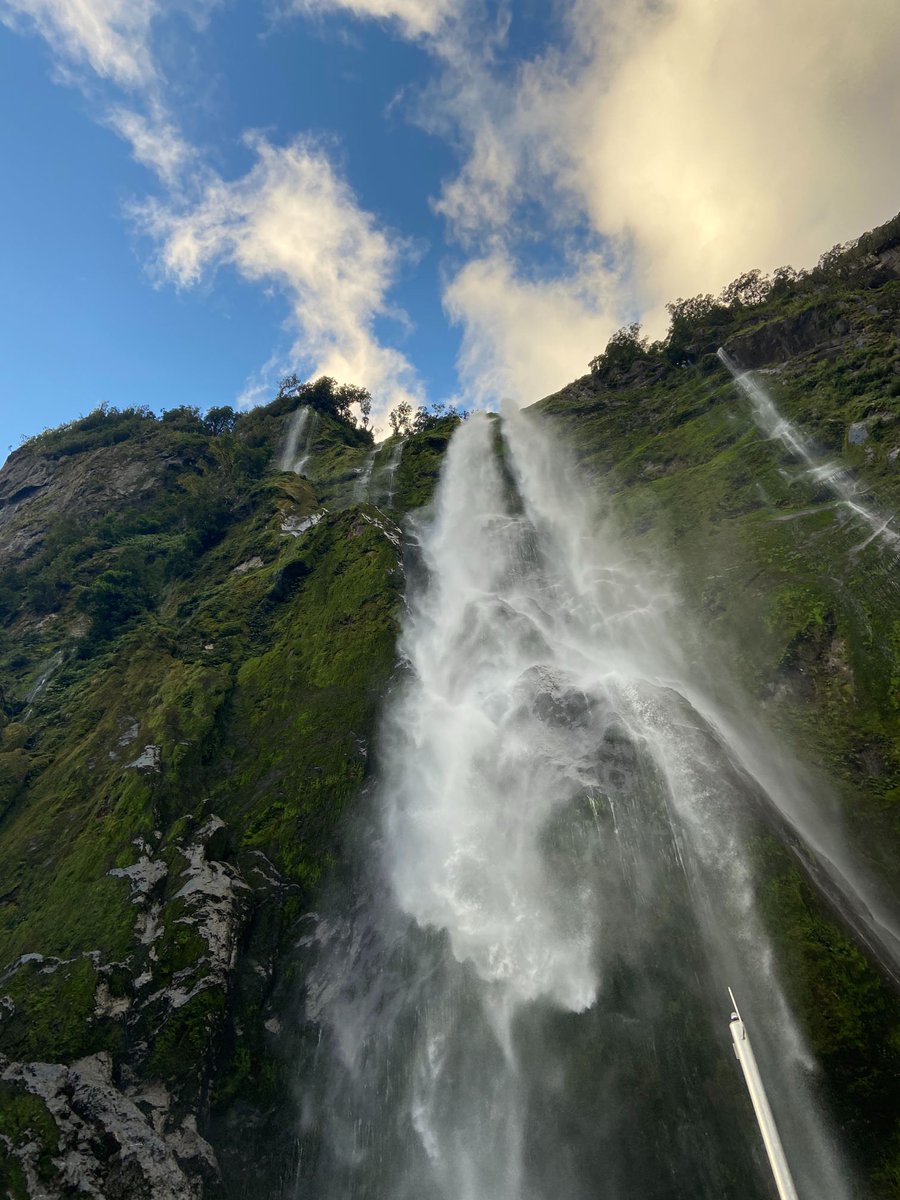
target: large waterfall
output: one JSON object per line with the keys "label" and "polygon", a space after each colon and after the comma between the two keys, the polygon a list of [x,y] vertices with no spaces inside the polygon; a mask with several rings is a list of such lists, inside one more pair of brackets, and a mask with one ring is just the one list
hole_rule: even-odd
{"label": "large waterfall", "polygon": [[536,419],[512,411],[503,420],[475,415],[453,436],[435,503],[414,531],[417,546],[401,643],[404,672],[385,713],[370,826],[359,830],[354,901],[323,910],[305,948],[310,960],[306,1016],[322,1030],[302,1082],[303,1124],[295,1196],[339,1200],[760,1200],[772,1194],[766,1161],[729,1042],[727,986],[734,988],[751,1032],[801,1198],[844,1200],[855,1193],[817,1093],[817,1074],[782,991],[773,952],[755,906],[750,831],[766,820],[797,822],[803,803],[761,739],[715,701],[702,666],[672,630],[684,622],[667,582],[622,550],[610,518],[592,508],[582,484]]}

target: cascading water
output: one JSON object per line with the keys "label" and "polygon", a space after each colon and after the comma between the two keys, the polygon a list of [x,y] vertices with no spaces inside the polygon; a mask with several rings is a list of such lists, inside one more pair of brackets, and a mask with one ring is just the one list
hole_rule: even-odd
{"label": "cascading water", "polygon": [[364,503],[368,498],[374,465],[378,450],[373,448],[367,455],[358,477],[354,482],[352,494],[353,503]]}
{"label": "cascading water", "polygon": [[319,423],[319,413],[308,405],[300,405],[290,416],[284,447],[279,462],[279,469],[283,471],[291,471],[297,474],[304,474],[311,456],[311,448]]}
{"label": "cascading water", "polygon": [[386,464],[376,474],[372,491],[372,502],[390,508],[393,504],[396,491],[396,479],[401,460],[406,438],[398,438],[392,446]]}
{"label": "cascading water", "polygon": [[453,437],[434,508],[417,530],[423,577],[412,582],[401,646],[408,674],[389,705],[382,737],[375,843],[359,850],[363,879],[350,912],[343,898],[309,936],[307,1017],[322,1033],[306,1076],[297,1195],[336,1200],[761,1200],[769,1195],[768,1171],[729,1045],[726,985],[734,986],[748,1021],[801,1198],[844,1200],[852,1191],[815,1096],[815,1071],[779,986],[770,945],[755,911],[748,831],[778,802],[747,769],[753,751],[730,736],[701,695],[668,625],[674,598],[624,552],[583,501],[572,473],[535,421],[513,412],[504,419],[504,447],[496,420],[474,416]]}
{"label": "cascading water", "polygon": [[779,440],[784,447],[804,465],[811,479],[826,486],[841,504],[868,528],[870,536],[854,550],[862,550],[871,542],[879,540],[896,552],[900,551],[900,535],[890,528],[893,517],[883,517],[868,505],[861,502],[861,489],[848,471],[835,461],[820,462],[813,448],[800,430],[782,416],[768,392],[751,372],[743,371],[721,346],[716,354],[732,376],[736,385],[749,401],[755,422],[767,437]]}

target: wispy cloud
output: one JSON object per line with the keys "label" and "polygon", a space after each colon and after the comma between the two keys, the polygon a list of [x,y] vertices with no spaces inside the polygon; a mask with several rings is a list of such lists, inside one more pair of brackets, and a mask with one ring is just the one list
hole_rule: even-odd
{"label": "wispy cloud", "polygon": [[[142,229],[155,240],[160,278],[188,288],[220,266],[232,266],[246,282],[279,287],[288,298],[293,344],[288,354],[274,356],[244,389],[242,397],[248,404],[269,395],[276,375],[300,367],[369,386],[382,409],[402,399],[421,400],[419,380],[403,353],[379,341],[374,329],[377,319],[394,317],[402,328],[406,315],[395,311],[386,297],[406,248],[401,239],[389,236],[360,205],[323,150],[302,137],[279,149],[261,137],[247,137],[258,159],[246,176],[230,182],[214,171],[183,136],[167,104],[168,83],[152,52],[151,26],[166,15],[154,0],[0,0],[5,19],[21,31],[35,30],[49,42],[67,79],[77,82],[76,71],[106,81],[119,98],[109,101],[100,119],[130,144],[134,157],[153,172],[165,187],[162,195],[131,208]],[[439,3],[420,16],[418,3],[362,3],[372,16],[397,17],[408,35],[434,32],[441,20]],[[216,0],[181,0],[178,11],[200,27]]]}
{"label": "wispy cloud", "polygon": [[458,366],[469,401],[487,407],[504,397],[524,405],[559,388],[596,352],[622,320],[616,274],[601,261],[589,258],[578,271],[562,278],[535,280],[519,275],[515,262],[499,251],[485,257],[471,260],[459,271],[445,289],[444,300],[449,317],[464,328]]}
{"label": "wispy cloud", "polygon": [[348,12],[357,17],[396,22],[408,37],[417,38],[436,34],[447,19],[462,7],[463,0],[292,0],[291,10],[297,14],[311,16],[343,11]]}
{"label": "wispy cloud", "polygon": [[[431,200],[448,233],[443,292],[445,310],[461,331],[459,374],[470,398],[486,403],[510,393],[525,403],[562,384],[598,351],[617,324],[643,315],[653,334],[662,333],[666,300],[717,289],[750,266],[807,265],[825,248],[893,215],[900,192],[900,160],[889,139],[900,124],[900,9],[895,0],[858,0],[850,17],[840,0],[633,0],[555,0],[555,40],[519,62],[504,43],[512,10],[508,0],[282,0],[290,13],[320,17],[337,12],[383,23],[426,49],[435,64],[432,81],[404,104],[426,128],[459,151],[459,167]],[[393,316],[388,296],[405,248],[365,210],[319,147],[302,138],[283,148],[257,138],[255,166],[237,181],[215,172],[181,134],[164,72],[154,56],[154,33],[173,10],[155,0],[0,0],[2,20],[45,36],[65,70],[105,81],[103,120],[130,143],[134,156],[159,176],[164,195],[141,209],[143,226],[157,238],[162,275],[186,287],[226,264],[249,282],[281,288],[289,302],[294,361],[371,386],[386,398],[419,393],[415,375],[403,352],[384,342],[381,320]],[[216,0],[175,0],[179,11],[202,19]]]}
{"label": "wispy cloud", "polygon": [[[522,399],[536,399],[556,371],[556,387],[586,362],[584,357],[561,361],[558,341],[545,337],[528,349],[531,373],[521,371],[523,311],[538,312],[540,297],[565,297],[564,344],[582,343],[565,331],[599,329],[598,314],[644,315],[655,335],[663,331],[665,301],[720,287],[747,268],[810,264],[823,249],[893,215],[900,192],[900,158],[886,148],[885,131],[900,128],[900,10],[892,0],[860,0],[851,17],[839,0],[759,0],[755,2],[688,0],[622,6],[617,0],[571,0],[561,7],[567,36],[502,76],[490,58],[449,51],[447,37],[431,46],[442,62],[442,76],[424,97],[422,121],[463,147],[463,163],[435,200],[451,234],[473,258],[449,277],[444,302],[464,330],[460,369],[473,396],[532,379]],[[532,247],[538,242],[567,249],[557,257],[558,278],[538,285],[528,283]],[[585,260],[602,247],[629,259],[629,272],[586,271],[605,298],[585,287]],[[617,302],[609,303],[609,288],[618,289]],[[580,236],[585,252],[572,251]]]}
{"label": "wispy cloud", "polygon": [[392,315],[387,293],[406,248],[400,239],[391,238],[360,205],[321,147],[303,137],[282,148],[257,135],[249,140],[258,158],[248,174],[230,182],[208,172],[199,200],[189,206],[154,199],[135,211],[144,229],[159,243],[159,267],[163,277],[181,286],[193,286],[218,266],[232,266],[246,281],[279,287],[289,299],[295,341],[289,363],[370,387],[383,408],[403,398],[418,399],[418,383],[410,364],[398,350],[383,345],[375,334],[375,321]]}
{"label": "wispy cloud", "polygon": [[146,114],[123,106],[114,108],[109,114],[108,123],[123,139],[130,143],[135,159],[152,171],[167,185],[173,186],[178,183],[186,167],[196,161],[197,154],[194,148],[184,139],[176,125],[166,113],[153,107]]}
{"label": "wispy cloud", "polygon": [[17,30],[33,29],[50,44],[62,64],[88,68],[98,76],[126,88],[146,87],[154,78],[155,69],[150,51],[151,24],[158,11],[156,0],[1,0],[0,11],[4,23]]}

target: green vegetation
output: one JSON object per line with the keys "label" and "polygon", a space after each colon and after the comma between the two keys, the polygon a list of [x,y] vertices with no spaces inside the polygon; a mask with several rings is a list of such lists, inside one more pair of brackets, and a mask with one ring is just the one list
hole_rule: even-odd
{"label": "green vegetation", "polygon": [[[775,735],[801,752],[825,806],[836,805],[843,816],[844,835],[870,870],[894,890],[900,837],[900,644],[896,611],[896,552],[864,525],[776,441],[766,439],[753,423],[749,407],[714,354],[721,344],[745,367],[759,367],[779,409],[828,457],[850,471],[867,503],[885,516],[900,512],[900,342],[900,224],[900,217],[849,248],[836,248],[808,275],[783,270],[768,282],[752,271],[720,296],[676,302],[667,339],[651,346],[634,326],[618,332],[588,375],[536,406],[560,428],[602,502],[610,494],[626,545],[653,573],[662,561],[677,571],[688,617],[682,630],[686,656],[713,665],[710,690],[735,677]],[[780,971],[828,1082],[829,1098],[853,1146],[872,1197],[898,1196],[900,1161],[895,1100],[900,1061],[900,1016],[895,991],[860,953],[794,862],[773,838],[759,834],[758,898],[779,953]],[[858,445],[848,441],[850,425],[865,420],[867,437]],[[703,646],[697,645],[697,613],[701,614]]]}
{"label": "green vegetation", "polygon": [[[373,437],[350,420],[349,403],[365,408],[363,391],[320,379],[251,412],[174,410],[158,418],[143,410],[103,410],[27,443],[12,455],[4,477],[42,480],[9,525],[0,490],[0,1033],[0,1060],[66,1062],[103,1050],[135,1080],[163,1080],[177,1097],[178,1112],[197,1111],[212,1128],[227,1128],[233,1110],[256,1132],[219,1148],[223,1164],[255,1136],[261,1163],[273,1138],[288,1137],[292,1111],[281,1046],[265,1026],[276,997],[294,987],[290,951],[330,866],[342,858],[342,817],[363,786],[378,703],[393,671],[403,575],[399,560],[400,530],[379,510],[352,500]],[[421,504],[431,497],[442,451],[458,418],[445,416],[409,438],[403,487]],[[300,402],[319,412],[307,478],[276,470],[288,420]],[[0,1107],[15,1145],[26,1134],[16,1113],[41,1110],[28,1096],[14,1102],[6,1089]],[[0,1168],[11,1195],[24,1194],[20,1166],[5,1157]],[[209,881],[231,880],[222,900]]]}
{"label": "green vegetation", "polygon": [[[0,1056],[65,1063],[104,1049],[137,1084],[161,1079],[175,1096],[174,1113],[196,1112],[233,1179],[241,1157],[265,1164],[293,1135],[289,1062],[315,1052],[286,1018],[303,970],[294,952],[326,878],[346,858],[344,821],[365,788],[378,706],[392,678],[403,582],[398,521],[431,498],[459,412],[395,409],[391,427],[404,442],[389,511],[355,500],[360,473],[374,461],[366,391],[326,379],[303,384],[291,377],[271,404],[252,411],[105,409],[32,440],[12,455],[0,479]],[[881,512],[900,509],[899,220],[824,259],[815,271],[744,275],[720,296],[676,301],[668,337],[651,346],[634,325],[618,332],[586,376],[538,406],[568,439],[601,504],[611,494],[626,545],[654,571],[661,559],[679,572],[687,612],[703,614],[704,661],[722,660],[779,735],[796,746],[846,817],[847,836],[873,870],[892,880],[900,837],[900,626],[896,611],[895,561],[779,447],[761,436],[714,352],[723,343],[743,365],[763,367],[780,409],[855,474]],[[900,1056],[896,999],[810,886],[788,850],[762,829],[756,841],[760,905],[779,950],[780,968],[832,1090],[846,1098],[840,1113],[876,1200],[898,1195],[900,1166],[892,1076]],[[55,1130],[42,1104],[6,1085],[0,1091],[0,1178],[11,1196],[26,1195],[23,1177],[2,1139],[53,1146]],[[317,412],[305,478],[276,469],[288,422],[301,403]],[[661,931],[677,931],[680,915],[675,891],[661,909]],[[684,623],[685,654],[696,651],[693,619]],[[847,440],[853,422],[866,422],[863,440]],[[54,1174],[50,1156],[41,1149],[40,1171]]]}

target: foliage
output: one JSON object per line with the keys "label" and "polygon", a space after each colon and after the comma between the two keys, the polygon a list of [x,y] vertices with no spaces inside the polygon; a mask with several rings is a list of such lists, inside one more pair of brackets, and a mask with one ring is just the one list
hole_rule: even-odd
{"label": "foliage", "polygon": [[590,361],[590,369],[593,374],[606,376],[625,371],[637,361],[648,357],[649,347],[647,339],[641,336],[641,328],[639,323],[633,323],[619,329],[611,336],[603,353]]}
{"label": "foliage", "polygon": [[449,420],[454,425],[467,418],[467,412],[459,408],[442,403],[434,403],[430,407],[420,406],[414,411],[410,402],[403,400],[396,405],[388,417],[393,436],[409,436],[440,428]]}
{"label": "foliage", "polygon": [[295,373],[282,379],[276,399],[270,410],[276,415],[289,410],[283,407],[286,402],[291,402],[293,408],[298,403],[307,405],[352,427],[357,427],[353,411],[355,407],[361,415],[359,429],[371,442],[371,434],[368,429],[372,403],[371,393],[364,387],[353,384],[338,384],[332,377],[322,376],[313,381],[301,383]]}
{"label": "foliage", "polygon": [[[0,972],[32,952],[48,957],[19,966],[2,984],[16,1015],[0,1022],[0,1052],[56,1062],[107,1048],[136,1082],[160,1079],[194,1104],[234,1185],[262,1195],[264,1184],[240,1174],[242,1157],[269,1162],[293,1135],[292,1083],[267,1019],[292,1011],[296,948],[324,881],[345,856],[343,815],[359,802],[369,774],[378,703],[392,677],[403,576],[384,516],[350,498],[370,441],[347,417],[365,398],[330,381],[295,381],[271,404],[246,413],[181,406],[166,420],[140,409],[96,411],[16,452],[84,461],[93,478],[119,476],[123,463],[168,463],[135,492],[112,492],[102,508],[54,513],[42,544],[0,579]],[[721,369],[702,365],[712,346],[820,306],[831,349],[833,321],[844,316],[851,327],[838,355],[812,350],[773,379],[780,407],[839,455],[848,423],[886,410],[895,373],[900,289],[872,259],[897,227],[828,257],[812,272],[747,273],[722,294],[676,301],[667,342],[650,346],[634,326],[612,338],[611,371],[545,402],[542,409],[570,432],[584,472],[615,491],[629,552],[655,563],[668,554],[681,564],[685,607],[704,614],[703,634],[778,729],[835,780],[849,841],[886,877],[894,869],[900,811],[900,712],[894,695],[900,660],[891,566],[882,559],[753,426]],[[890,1197],[900,1160],[887,1128],[897,1113],[889,1073],[898,1037],[885,990],[783,851],[766,840],[759,847],[761,908],[779,950],[780,966],[829,1078],[846,1087],[845,1120],[875,1197]],[[212,813],[225,823],[208,859],[240,873],[248,911],[235,930],[240,966],[226,989],[210,984],[173,1012],[145,1001],[180,974],[201,983],[206,942],[184,920],[185,846]],[[394,506],[401,512],[430,501],[459,412],[408,406],[393,432],[407,438],[397,472]],[[288,414],[314,397],[322,416],[309,480],[271,471]],[[140,843],[169,867],[152,898],[160,925],[155,942],[141,944],[128,880],[108,874],[137,861]],[[900,427],[887,423],[849,460],[888,511],[900,507],[900,477],[888,465]],[[2,1094],[0,1134],[25,1139],[41,1118]],[[132,1004],[127,1019],[96,1016],[100,969]],[[160,746],[160,772],[140,773],[132,763],[146,743]],[[283,532],[284,518],[305,516],[329,512],[297,539]],[[26,702],[33,684],[58,660],[47,686]],[[146,967],[154,978],[141,993],[132,984]]]}

